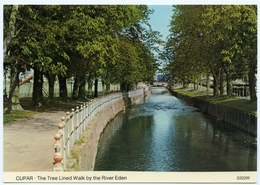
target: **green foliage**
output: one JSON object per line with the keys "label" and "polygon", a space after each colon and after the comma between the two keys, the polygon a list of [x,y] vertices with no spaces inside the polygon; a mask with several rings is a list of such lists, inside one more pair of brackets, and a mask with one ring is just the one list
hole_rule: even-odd
{"label": "green foliage", "polygon": [[[71,151],[71,155],[73,159],[76,159],[76,163],[80,162],[79,161],[79,155],[77,147],[74,146]],[[75,167],[77,167],[76,165]]]}
{"label": "green foliage", "polygon": [[[107,83],[124,81],[128,83],[135,83],[139,81],[151,81],[156,68],[156,60],[152,51],[158,50],[157,43],[161,42],[158,38],[158,33],[152,31],[148,22],[150,11],[146,5],[23,5],[19,7],[18,18],[16,24],[16,30],[19,30],[8,48],[10,54],[5,61],[5,66],[12,66],[14,61],[18,60],[20,65],[25,69],[32,68],[36,63],[41,72],[50,73],[54,75],[60,74],[64,77],[69,77],[73,76],[78,78],[80,84],[84,83],[85,77],[97,78],[101,78]],[[5,6],[4,9],[5,18],[4,23],[4,38],[6,36],[8,25],[8,18],[11,12],[11,6]]]}
{"label": "green foliage", "polygon": [[[178,5],[172,7],[174,9],[170,27],[171,33],[165,47],[164,58],[168,60],[167,70],[170,77],[180,79],[183,83],[192,82],[201,76],[206,74],[210,71],[214,78],[216,90],[220,87],[218,85],[222,82],[220,78],[221,75],[220,70],[224,71],[225,80],[228,84],[232,80],[239,78],[243,78],[250,71],[256,71],[256,60],[257,20],[256,5]],[[250,83],[254,84],[251,80]]]}
{"label": "green foliage", "polygon": [[79,167],[78,167],[77,163],[73,163],[73,164],[70,168],[74,170],[75,171],[79,171]]}
{"label": "green foliage", "polygon": [[174,14],[172,18],[171,25],[171,31],[172,33],[166,44],[166,48],[167,52],[165,58],[167,58],[169,62],[167,68],[172,77],[177,77],[185,83],[192,82],[203,74],[205,74],[208,70],[208,66],[203,66],[204,61],[202,57],[201,49],[201,45],[202,37],[200,25],[202,6],[197,5],[195,6],[174,6]]}
{"label": "green foliage", "polygon": [[76,142],[73,144],[77,145],[81,145],[85,143],[86,142],[86,138],[85,135],[81,135],[78,141],[77,139]]}

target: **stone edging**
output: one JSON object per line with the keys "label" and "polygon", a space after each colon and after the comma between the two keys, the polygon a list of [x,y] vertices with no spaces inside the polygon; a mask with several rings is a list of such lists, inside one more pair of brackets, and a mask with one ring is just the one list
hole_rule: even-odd
{"label": "stone edging", "polygon": [[205,113],[207,113],[226,123],[230,124],[256,137],[257,135],[257,116],[247,113],[238,109],[214,103],[199,99],[195,97],[190,97],[176,92],[170,89],[171,93],[173,94],[178,98],[182,99],[192,105],[200,109]]}
{"label": "stone edging", "polygon": [[[67,163],[67,171],[93,171],[94,169],[96,155],[97,153],[99,138],[107,124],[120,112],[126,109],[126,107],[130,106],[134,104],[139,101],[146,96],[146,91],[143,93],[138,93],[130,97],[126,97],[108,105],[96,114],[83,132],[78,142],[73,147],[71,151],[71,156],[69,156]],[[148,88],[144,89],[148,91]]]}

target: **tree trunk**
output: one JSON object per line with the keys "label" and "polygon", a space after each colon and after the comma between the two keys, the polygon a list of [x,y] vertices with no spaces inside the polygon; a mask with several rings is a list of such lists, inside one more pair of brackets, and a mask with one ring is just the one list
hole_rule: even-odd
{"label": "tree trunk", "polygon": [[251,59],[249,67],[250,67],[248,75],[249,83],[250,98],[251,102],[253,102],[257,101],[256,86],[256,75],[255,77],[257,66],[257,60],[256,55],[252,54],[251,57]]}
{"label": "tree trunk", "polygon": [[197,80],[197,90],[202,90],[203,82],[202,76],[200,76]]}
{"label": "tree trunk", "polygon": [[232,84],[230,70],[231,67],[230,64],[224,64],[223,67],[224,71],[226,75],[226,86],[227,96],[231,96],[233,95],[232,88]]}
{"label": "tree trunk", "polygon": [[17,62],[13,65],[11,65],[10,89],[9,94],[9,100],[7,109],[5,113],[9,114],[10,112],[11,114],[11,110],[23,110],[23,109],[20,104],[19,99],[19,76],[20,68],[18,66],[18,62]]}
{"label": "tree trunk", "polygon": [[223,69],[220,69],[220,79],[219,86],[220,96],[224,96],[224,76]]}
{"label": "tree trunk", "polygon": [[250,98],[251,102],[257,101],[256,88],[255,90],[256,84],[255,70],[250,69],[248,76],[249,78],[249,84]]}
{"label": "tree trunk", "polygon": [[183,87],[184,89],[188,89],[189,87],[189,83],[187,83],[183,82]]}
{"label": "tree trunk", "polygon": [[101,81],[102,85],[102,93],[103,95],[106,94],[105,89],[105,81],[103,80]]}
{"label": "tree trunk", "polygon": [[32,96],[33,102],[33,106],[35,106],[39,107],[43,105],[44,104],[43,91],[42,93],[43,89],[43,73],[41,72],[37,66],[37,64],[35,64],[34,67],[34,75],[33,92],[33,98]]}
{"label": "tree trunk", "polygon": [[120,82],[120,91],[123,92],[127,91],[126,82],[122,82],[121,84]]}
{"label": "tree trunk", "polygon": [[95,82],[94,87],[94,97],[98,97],[98,79],[94,79],[96,80],[93,82]]}
{"label": "tree trunk", "polygon": [[257,47],[256,43],[253,43],[252,48],[254,48],[252,52],[249,56],[250,57],[249,62],[249,70],[248,74],[249,86],[250,97],[250,101],[253,102],[257,101],[256,86],[256,79],[257,81],[255,74],[256,76],[257,70]]}
{"label": "tree trunk", "polygon": [[126,87],[126,91],[129,92],[131,88],[130,85],[129,81],[128,83],[127,81]]}
{"label": "tree trunk", "polygon": [[218,97],[219,95],[219,81],[217,77],[212,77],[214,78],[213,83],[214,88],[213,89],[213,95],[214,97]]}
{"label": "tree trunk", "polygon": [[6,55],[7,57],[8,46],[12,40],[12,39],[15,35],[16,27],[15,28],[16,19],[18,12],[18,5],[13,5],[12,10],[10,17],[8,32],[5,38],[4,39],[3,47],[4,59],[5,60]]}
{"label": "tree trunk", "polygon": [[[6,78],[7,74],[7,69],[4,69],[4,87],[5,85],[4,92],[4,98],[6,99],[8,97],[7,94],[7,88],[6,90],[7,86],[7,76]],[[10,84],[9,83],[9,85],[10,85]]]}
{"label": "tree trunk", "polygon": [[216,66],[211,64],[210,67],[211,73],[213,77],[213,96],[215,97],[219,97],[219,90],[220,78],[220,74],[221,66],[216,65],[218,66]]}
{"label": "tree trunk", "polygon": [[229,97],[233,96],[232,79],[231,81],[230,75],[228,75],[226,76],[227,80],[226,78],[227,92],[227,96],[231,96]]}
{"label": "tree trunk", "polygon": [[59,81],[59,89],[60,93],[58,94],[60,94],[60,98],[62,101],[66,101],[68,100],[67,89],[66,78],[60,75],[58,75]]}
{"label": "tree trunk", "polygon": [[79,77],[77,73],[74,79],[73,90],[72,95],[72,99],[74,99],[74,100],[79,98],[79,80],[80,82]]}
{"label": "tree trunk", "polygon": [[134,90],[134,84],[129,82],[127,82],[127,92],[133,90]]}
{"label": "tree trunk", "polygon": [[92,97],[93,95],[93,89],[92,91],[93,84],[92,77],[89,73],[88,79],[88,83],[87,81],[88,85],[88,97]]}
{"label": "tree trunk", "polygon": [[48,72],[45,74],[48,80],[49,90],[48,89],[49,93],[48,102],[53,102],[54,94],[54,87],[55,75],[50,72]]}
{"label": "tree trunk", "polygon": [[215,70],[211,69],[213,77],[213,95],[214,97],[218,97],[219,95],[219,77],[220,79],[219,74],[219,70],[217,73],[217,70]]}
{"label": "tree trunk", "polygon": [[86,79],[85,75],[86,74],[82,75],[80,79],[79,90],[79,98],[82,99],[86,99],[87,98],[86,91]]}
{"label": "tree trunk", "polygon": [[106,88],[106,93],[109,93],[111,88],[110,83],[107,83],[105,84]]}
{"label": "tree trunk", "polygon": [[207,88],[206,86],[206,91],[209,91],[210,85],[209,81],[210,83],[209,78],[209,73],[207,73],[206,76],[206,84]]}
{"label": "tree trunk", "polygon": [[[18,67],[18,63],[16,60],[15,65],[11,66],[11,79],[10,84],[9,101],[6,113],[11,113],[11,110],[22,110],[24,109],[20,106],[19,97],[19,73],[20,71]],[[12,39],[15,35],[16,29],[15,25],[18,12],[18,5],[13,5],[12,10],[10,17],[8,32],[5,38],[4,37],[3,48],[3,52],[4,56],[3,57],[4,61],[5,61],[8,51],[8,47]]]}

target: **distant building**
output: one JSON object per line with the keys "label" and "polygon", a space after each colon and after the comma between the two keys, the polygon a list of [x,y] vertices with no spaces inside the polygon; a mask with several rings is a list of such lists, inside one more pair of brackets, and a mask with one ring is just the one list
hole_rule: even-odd
{"label": "distant building", "polygon": [[159,82],[166,82],[167,80],[166,76],[163,74],[155,74],[154,77],[154,81]]}

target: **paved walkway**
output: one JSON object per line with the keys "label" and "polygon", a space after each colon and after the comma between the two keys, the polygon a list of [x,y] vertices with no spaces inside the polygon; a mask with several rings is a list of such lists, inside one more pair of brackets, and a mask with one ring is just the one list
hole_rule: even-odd
{"label": "paved walkway", "polygon": [[[55,112],[50,112],[38,113],[30,117],[31,118],[24,119],[10,123],[4,124],[3,129],[3,171],[6,172],[38,171],[52,171],[53,164],[54,160],[53,159],[54,151],[53,147],[54,141],[54,134],[56,134],[58,130],[57,126],[61,121],[61,117],[66,116],[66,112],[62,111]],[[142,87],[145,84],[139,83],[138,86]]]}
{"label": "paved walkway", "polygon": [[4,124],[3,129],[3,160],[4,164],[3,169],[6,172],[39,171],[52,171],[54,150],[53,147],[54,139],[54,135],[58,130],[57,126],[60,122],[60,117],[67,115],[62,111],[58,112],[46,113],[38,113],[29,118],[25,120],[21,120],[10,123]]}

